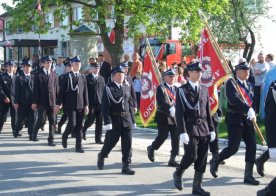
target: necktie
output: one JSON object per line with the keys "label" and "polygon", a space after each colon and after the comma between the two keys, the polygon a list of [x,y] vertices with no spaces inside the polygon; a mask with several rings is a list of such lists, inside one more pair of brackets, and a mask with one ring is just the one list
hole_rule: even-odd
{"label": "necktie", "polygon": [[75,73],[75,76],[78,81],[78,73]]}
{"label": "necktie", "polygon": [[197,85],[196,85],[194,90],[197,95]]}
{"label": "necktie", "polygon": [[12,75],[9,75],[10,79],[12,79]]}
{"label": "necktie", "polygon": [[46,76],[49,77],[49,73],[50,72],[46,71]]}

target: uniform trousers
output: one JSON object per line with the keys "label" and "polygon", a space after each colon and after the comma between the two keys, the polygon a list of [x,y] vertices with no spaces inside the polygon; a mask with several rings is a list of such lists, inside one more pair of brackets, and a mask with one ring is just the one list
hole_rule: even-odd
{"label": "uniform trousers", "polygon": [[171,139],[171,155],[173,155],[175,156],[179,154],[179,136],[176,125],[173,125],[157,123],[158,130],[158,134],[154,141],[152,142],[152,146],[154,150],[158,150],[165,141],[167,138],[169,133],[170,133]]}
{"label": "uniform trousers", "polygon": [[121,144],[122,158],[122,162],[125,163],[129,163],[131,162],[132,152],[132,148],[131,150],[132,144],[132,129],[128,127],[124,127],[123,125],[119,125],[115,127],[117,128],[116,129],[108,130],[106,133],[103,148],[102,146],[101,155],[104,157],[108,157],[108,155],[115,146],[121,137]]}
{"label": "uniform trousers", "polygon": [[103,124],[101,109],[101,105],[97,105],[94,107],[89,108],[89,112],[86,120],[84,124],[83,131],[84,135],[85,134],[87,130],[94,122],[96,119],[95,136],[95,141],[97,142],[101,140],[102,136],[102,122]]}
{"label": "uniform trousers", "polygon": [[204,137],[198,136],[191,136],[188,145],[184,144],[184,152],[185,152],[180,164],[180,168],[183,169],[187,169],[193,162],[194,164],[194,169],[199,172],[204,173],[206,169],[207,157],[208,153],[209,141],[209,136],[202,136]]}
{"label": "uniform trousers", "polygon": [[15,120],[16,122],[16,113],[14,108],[11,102],[7,104],[5,103],[0,104],[2,105],[0,111],[0,130],[2,130],[4,123],[5,122],[7,118],[8,112],[10,109],[11,123],[12,129],[14,132],[16,123]]}
{"label": "uniform trousers", "polygon": [[49,131],[48,142],[52,142],[54,139],[54,131],[53,127],[55,122],[54,121],[54,116],[53,107],[42,107],[38,106],[37,115],[37,119],[34,126],[33,131],[32,137],[35,138],[37,137],[38,130],[42,127],[43,124],[45,119],[46,119],[46,115],[48,117],[49,125]]}
{"label": "uniform trousers", "polygon": [[30,137],[32,135],[32,131],[34,122],[34,113],[30,106],[20,106],[17,111],[18,117],[18,118],[15,129],[14,136],[17,136],[19,132],[22,128],[25,123],[27,123],[28,133]]}
{"label": "uniform trousers", "polygon": [[235,126],[227,125],[228,135],[228,147],[224,148],[221,152],[219,156],[220,157],[220,161],[227,159],[233,155],[238,151],[241,139],[243,139],[244,142],[246,146],[245,161],[246,162],[255,163],[256,149],[255,131],[253,127],[254,126]]}
{"label": "uniform trousers", "polygon": [[74,131],[76,138],[76,148],[81,148],[81,144],[82,140],[81,136],[82,124],[84,116],[84,109],[78,109],[76,110],[70,111],[66,111],[66,113],[68,116],[68,122],[64,132],[63,133],[62,138],[63,140],[67,140],[68,139],[68,135]]}

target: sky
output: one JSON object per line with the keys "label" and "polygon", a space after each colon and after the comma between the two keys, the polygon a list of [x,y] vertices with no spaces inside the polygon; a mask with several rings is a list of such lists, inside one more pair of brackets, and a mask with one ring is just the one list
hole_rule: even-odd
{"label": "sky", "polygon": [[[264,52],[265,54],[270,53],[274,54],[276,57],[276,47],[274,43],[275,38],[276,36],[275,31],[276,33],[276,22],[274,22],[274,23],[266,19],[260,21],[261,26],[261,30],[260,31],[256,33],[257,39],[260,39],[260,41],[257,40],[258,43],[257,44],[255,49],[255,53],[253,57],[256,57],[259,52]],[[269,0],[269,5],[271,6],[270,13],[275,19],[276,17],[276,1],[274,0]],[[3,3],[8,3],[6,4],[12,5],[12,0],[0,0],[0,14],[4,13],[4,11],[1,5]]]}

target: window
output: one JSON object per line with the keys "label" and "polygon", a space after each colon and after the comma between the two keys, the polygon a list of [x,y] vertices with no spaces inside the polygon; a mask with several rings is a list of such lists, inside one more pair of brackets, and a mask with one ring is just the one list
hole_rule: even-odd
{"label": "window", "polygon": [[61,42],[61,56],[65,57],[70,56],[68,54],[69,42]]}
{"label": "window", "polygon": [[23,59],[23,47],[18,47],[18,59]]}
{"label": "window", "polygon": [[18,34],[23,33],[23,29],[24,28],[20,27],[18,29],[17,27],[17,32]]}
{"label": "window", "polygon": [[39,54],[38,47],[32,47],[32,54],[37,54],[38,55]]}
{"label": "window", "polygon": [[76,21],[80,21],[82,18],[82,7],[75,7],[77,8],[73,8],[73,20]]}
{"label": "window", "polygon": [[5,26],[6,30],[6,34],[8,35],[12,34],[12,31],[10,22],[6,22],[6,28]]}
{"label": "window", "polygon": [[174,43],[170,43],[169,46],[169,54],[175,54],[176,52],[176,44]]}
{"label": "window", "polygon": [[13,49],[12,48],[8,48],[8,59],[11,59],[9,60],[13,59]]}
{"label": "window", "polygon": [[50,26],[50,28],[54,28],[54,20],[53,13],[47,13],[46,15],[46,19],[45,19],[47,24],[48,22]]}
{"label": "window", "polygon": [[69,25],[69,16],[63,16],[65,17],[61,19],[60,24],[61,26],[65,26]]}

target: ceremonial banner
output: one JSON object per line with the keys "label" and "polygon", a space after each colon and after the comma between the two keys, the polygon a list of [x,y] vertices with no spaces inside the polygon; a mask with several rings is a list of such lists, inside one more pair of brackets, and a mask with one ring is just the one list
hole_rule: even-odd
{"label": "ceremonial banner", "polygon": [[201,80],[201,84],[207,87],[209,92],[210,104],[211,112],[212,116],[217,110],[219,106],[217,89],[228,77],[228,76],[223,66],[221,61],[216,52],[211,42],[207,29],[204,29],[201,34],[201,39],[200,48],[198,54],[198,56],[202,65],[203,71]]}
{"label": "ceremonial banner", "polygon": [[159,84],[159,79],[156,73],[156,69],[157,70],[154,66],[152,62],[152,58],[154,61],[154,57],[152,57],[149,49],[147,45],[146,52],[144,59],[144,67],[142,72],[141,83],[141,88],[140,109],[140,117],[142,122],[144,126],[147,126],[154,116],[155,115],[156,107],[156,99],[155,97],[156,93],[156,89]]}

